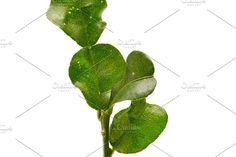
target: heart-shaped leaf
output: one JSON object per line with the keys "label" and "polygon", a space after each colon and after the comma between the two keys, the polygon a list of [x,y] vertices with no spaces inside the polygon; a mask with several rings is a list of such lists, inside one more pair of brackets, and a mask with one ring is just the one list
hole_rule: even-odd
{"label": "heart-shaped leaf", "polygon": [[70,78],[73,84],[81,90],[88,104],[93,108],[97,110],[102,109],[106,109],[109,107],[109,103],[111,92],[112,87],[124,77],[126,65],[124,60],[122,56],[118,50],[114,47],[108,44],[100,44],[90,47],[86,47],[82,49],[74,55],[70,64],[69,73]]}
{"label": "heart-shaped leaf", "polygon": [[111,144],[113,147],[113,149],[121,153],[136,153],[141,151],[147,147],[150,144],[156,140],[165,128],[168,120],[168,116],[165,110],[159,106],[151,104],[146,103],[144,98],[140,100],[133,101],[130,107],[121,111],[115,115],[111,126],[110,139]]}
{"label": "heart-shaped leaf", "polygon": [[130,53],[127,59],[127,63],[126,74],[125,78],[114,87],[112,93],[112,104],[125,100],[134,100],[147,97],[147,96],[151,94],[155,88],[156,84],[156,80],[153,76],[154,70],[154,66],[151,60],[143,53],[139,51],[132,51],[134,52]]}
{"label": "heart-shaped leaf", "polygon": [[82,47],[94,45],[98,40],[101,34],[105,28],[106,27],[106,23],[102,20],[101,15],[103,11],[106,7],[107,5],[106,0],[51,0],[51,4],[47,14],[48,19],[58,26],[59,27]]}

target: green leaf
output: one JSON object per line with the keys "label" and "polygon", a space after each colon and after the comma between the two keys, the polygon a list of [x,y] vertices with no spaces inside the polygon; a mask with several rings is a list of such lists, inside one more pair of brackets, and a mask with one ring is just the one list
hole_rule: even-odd
{"label": "green leaf", "polygon": [[165,110],[159,106],[151,104],[146,103],[144,98],[136,101],[132,101],[132,103],[130,107],[119,112],[115,116],[111,125],[110,140],[111,145],[112,145],[114,150],[118,152],[127,154],[130,153],[135,153],[139,152],[143,150],[150,144],[156,140],[165,128],[168,120],[168,116]]}
{"label": "green leaf", "polygon": [[127,58],[127,71],[126,80],[127,82],[132,81],[136,79],[143,78],[141,77],[153,76],[154,72],[154,66],[152,62],[147,55],[142,52],[138,51],[132,51]]}
{"label": "green leaf", "polygon": [[49,9],[47,13],[47,16],[49,20],[59,27],[82,47],[95,45],[98,40],[106,26],[106,22],[102,21],[101,15],[103,11],[107,6],[106,0],[51,0],[50,8]]}
{"label": "green leaf", "polygon": [[154,66],[151,60],[143,53],[139,51],[132,51],[134,52],[130,53],[127,59],[127,63],[126,74],[125,78],[114,87],[112,93],[112,104],[122,101],[127,100],[134,100],[147,97],[149,95],[154,91],[156,85],[156,81],[154,77],[153,76],[154,70]]}
{"label": "green leaf", "polygon": [[109,107],[109,103],[111,92],[112,87],[124,77],[125,73],[125,62],[122,56],[118,50],[114,47],[108,44],[100,44],[90,47],[86,47],[82,49],[74,55],[70,64],[69,73],[70,78],[73,84],[81,90],[88,104],[93,108],[97,110],[102,109],[106,109]]}

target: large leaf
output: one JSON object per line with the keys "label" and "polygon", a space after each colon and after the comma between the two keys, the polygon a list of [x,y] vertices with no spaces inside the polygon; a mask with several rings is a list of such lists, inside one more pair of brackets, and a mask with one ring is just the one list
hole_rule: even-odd
{"label": "large leaf", "polygon": [[115,115],[111,126],[110,139],[111,144],[113,147],[113,149],[121,153],[136,153],[141,151],[147,147],[150,144],[156,140],[165,128],[168,120],[168,116],[165,110],[159,106],[151,104],[146,103],[144,98],[140,100],[133,101],[130,107],[121,111]]}
{"label": "large leaf", "polygon": [[125,73],[125,62],[122,56],[118,50],[114,47],[110,45],[106,44],[100,44],[90,47],[86,47],[82,49],[77,53],[73,57],[70,66],[69,71],[69,75],[71,80],[73,84],[81,90],[83,94],[89,105],[93,108],[98,110],[101,109],[107,109],[109,106],[109,101],[112,87],[124,77]]}
{"label": "large leaf", "polygon": [[155,88],[156,84],[156,80],[153,76],[154,70],[154,66],[151,60],[143,53],[139,51],[132,51],[134,52],[130,53],[127,59],[127,63],[126,74],[125,78],[114,87],[112,93],[112,104],[125,100],[134,100],[147,97],[148,95],[152,93]]}
{"label": "large leaf", "polygon": [[88,46],[94,45],[96,43],[104,29],[105,29],[106,23],[102,20],[101,15],[103,11],[106,7],[107,5],[106,0],[51,0],[51,4],[47,14],[48,19],[58,26],[67,34],[80,45],[83,47]]}

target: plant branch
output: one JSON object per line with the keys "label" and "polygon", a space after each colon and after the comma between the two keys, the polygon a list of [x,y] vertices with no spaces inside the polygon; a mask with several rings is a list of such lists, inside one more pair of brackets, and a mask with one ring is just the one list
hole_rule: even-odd
{"label": "plant branch", "polygon": [[111,157],[113,153],[113,151],[109,146],[109,124],[110,120],[111,110],[107,109],[109,110],[104,110],[106,111],[102,110],[101,112],[101,116],[100,118],[102,130],[103,142],[104,157]]}

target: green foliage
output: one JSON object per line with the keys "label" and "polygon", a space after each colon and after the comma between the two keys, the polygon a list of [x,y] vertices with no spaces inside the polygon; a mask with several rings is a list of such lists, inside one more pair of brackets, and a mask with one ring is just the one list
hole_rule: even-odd
{"label": "green foliage", "polygon": [[100,44],[90,47],[86,47],[82,49],[74,55],[70,64],[69,75],[73,84],[81,90],[89,105],[93,108],[98,110],[105,109],[109,108],[109,103],[111,92],[112,87],[123,78],[125,74],[125,70],[126,66],[123,58],[119,51],[114,47],[110,45],[106,44]]}
{"label": "green foliage", "polygon": [[156,80],[153,76],[154,70],[154,66],[151,60],[143,53],[139,51],[132,51],[134,52],[130,53],[127,59],[126,74],[125,78],[117,85],[113,88],[112,95],[112,104],[118,102],[125,100],[134,100],[147,97],[148,95],[152,93],[155,88],[156,84]]}
{"label": "green foliage", "polygon": [[113,149],[121,153],[136,153],[141,151],[154,141],[162,132],[166,126],[168,118],[167,114],[164,109],[159,106],[151,104],[146,103],[144,99],[139,99],[141,100],[133,101],[130,107],[121,111],[115,115],[114,119],[111,126],[111,132],[110,141],[113,147]]}
{"label": "green foliage", "polygon": [[[99,119],[101,123],[104,148],[104,157],[111,157],[114,150],[121,153],[136,153],[141,151],[158,138],[166,126],[168,118],[166,111],[159,106],[147,103],[145,98],[153,92],[156,86],[156,80],[153,75],[154,73],[154,66],[151,60],[143,52],[137,51],[130,53],[126,61],[123,58],[120,52],[114,46],[107,44],[96,44],[107,24],[102,20],[101,15],[107,4],[105,0],[52,0],[47,15],[48,19],[60,28],[83,48],[74,55],[71,61],[69,69],[69,77],[74,85],[81,90],[89,106],[97,110]],[[131,104],[129,108],[123,110],[117,113],[110,127],[109,122],[112,111],[115,104],[125,100],[131,100]],[[109,146],[109,142],[113,146],[113,150]]]}
{"label": "green foliage", "polygon": [[51,3],[50,7],[47,13],[47,18],[59,27],[82,47],[95,45],[98,40],[106,26],[106,22],[102,21],[101,15],[103,11],[107,6],[106,0],[52,0]]}

